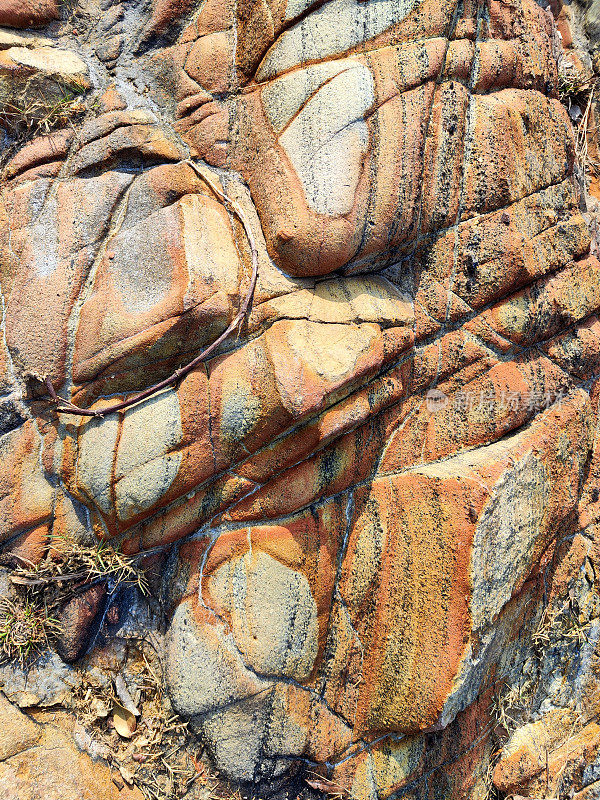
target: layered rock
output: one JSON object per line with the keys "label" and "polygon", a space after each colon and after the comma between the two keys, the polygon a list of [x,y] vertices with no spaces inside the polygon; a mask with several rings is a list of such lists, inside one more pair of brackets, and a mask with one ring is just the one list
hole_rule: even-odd
{"label": "layered rock", "polygon": [[[259,789],[303,766],[320,776],[316,785],[362,798],[480,797],[495,745],[491,697],[539,656],[535,637],[565,537],[595,538],[598,496],[596,376],[600,359],[600,268],[581,209],[572,124],[558,97],[558,42],[552,17],[530,0],[481,4],[401,0],[257,3],[103,3],[101,19],[92,0],[39,35],[6,32],[0,62],[5,108],[33,84],[49,99],[69,86],[69,124],[23,120],[30,140],[8,140],[0,220],[4,308],[0,382],[11,409],[2,440],[0,536],[8,553],[36,562],[53,536],[90,535],[119,544],[126,554],[164,553],[162,599],[168,615],[165,663],[170,700],[208,746],[219,770]],[[529,733],[513,734],[492,775],[501,791],[516,791],[539,774],[543,703],[572,710],[571,700],[542,690]],[[259,274],[246,321],[210,358],[142,401],[117,413],[110,409],[188,364],[229,327],[252,284],[253,250]],[[69,402],[101,413],[96,417],[58,412],[49,400],[46,379]],[[89,610],[76,620],[78,654]],[[591,727],[581,732],[583,749],[598,733]],[[10,13],[0,10],[0,24],[21,25]],[[543,688],[551,683],[540,666],[536,678]],[[32,26],[50,19],[42,7]],[[521,768],[523,747],[533,767]]]}

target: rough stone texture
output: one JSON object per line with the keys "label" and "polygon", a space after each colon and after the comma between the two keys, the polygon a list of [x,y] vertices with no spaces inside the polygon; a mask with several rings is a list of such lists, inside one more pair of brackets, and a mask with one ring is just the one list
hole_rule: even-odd
{"label": "rough stone texture", "polygon": [[74,740],[56,726],[37,723],[16,708],[0,692],[0,790],[3,800],[31,800],[42,797],[46,800],[95,800],[100,797],[109,800],[142,800],[143,795],[135,788],[131,789],[125,785],[119,790],[112,779],[110,769],[106,763],[94,758],[77,746]]}
{"label": "rough stone texture", "polygon": [[102,612],[106,591],[104,584],[97,584],[71,600],[65,605],[58,616],[57,621],[62,630],[57,649],[60,656],[65,662],[70,663],[75,662],[86,651],[88,644],[88,633],[94,621]]}
{"label": "rough stone texture", "polygon": [[[0,539],[6,551],[36,562],[53,534],[110,538],[130,554],[159,547],[170,552],[160,579],[166,613],[165,664],[171,702],[208,746],[220,771],[261,791],[301,765],[323,777],[319,786],[356,798],[481,798],[491,787],[532,797],[557,796],[567,775],[579,798],[592,798],[600,783],[597,584],[600,460],[597,434],[600,360],[600,265],[586,220],[570,116],[558,98],[560,41],[551,15],[532,0],[346,0],[230,3],[226,1],[81,2],[39,34],[6,30],[0,34],[0,101],[7,111],[32,88],[51,105],[66,89],[76,94],[47,125],[21,106],[27,138],[8,127],[0,218],[3,305],[0,386],[7,403],[0,446]],[[258,281],[248,322],[203,365],[133,409],[97,418],[57,415],[43,395],[45,378],[77,405],[101,409],[166,377],[225,331],[250,283],[251,250],[246,230],[210,182],[241,206],[258,248]],[[64,610],[71,636],[61,655],[77,659],[101,596]],[[49,796],[54,756],[41,748],[14,797]],[[55,15],[45,6],[17,6],[0,6],[0,25],[40,27]],[[496,718],[516,690],[529,699],[499,754]],[[561,623],[567,602],[584,639]],[[16,754],[0,782],[11,784],[21,767]],[[91,797],[112,797],[108,784],[89,789]],[[79,787],[96,774],[84,758]]]}
{"label": "rough stone texture", "polygon": [[59,18],[59,0],[3,0],[2,13],[2,24],[17,28],[40,27],[51,21]]}

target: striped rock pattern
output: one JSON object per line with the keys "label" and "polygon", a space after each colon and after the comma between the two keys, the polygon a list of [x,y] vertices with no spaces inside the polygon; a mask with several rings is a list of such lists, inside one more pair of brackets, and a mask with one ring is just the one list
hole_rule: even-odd
{"label": "striped rock pattern", "polygon": [[[153,0],[152,4],[81,1],[79,21],[52,22],[41,34],[6,29],[0,33],[0,100],[33,80],[46,92],[77,86],[84,111],[68,124],[14,149],[4,169],[0,222],[3,308],[0,371],[2,405],[0,536],[10,552],[36,560],[52,534],[78,535],[83,528],[133,554],[157,548],[163,558],[163,599],[168,612],[165,675],[173,704],[208,744],[219,769],[240,782],[270,782],[304,764],[327,785],[359,798],[475,798],[488,764],[489,703],[496,683],[522,662],[539,617],[544,575],[557,537],[594,530],[600,514],[596,433],[600,360],[600,270],[581,211],[571,121],[558,99],[557,44],[552,18],[531,0],[204,0]],[[101,409],[168,376],[217,338],[234,318],[250,280],[251,254],[247,230],[211,188],[212,181],[243,209],[258,247],[258,280],[247,324],[210,359],[175,384],[124,412],[97,418],[57,415],[45,398],[44,379],[79,406]],[[53,4],[7,3],[0,25],[41,27],[60,14]]]}

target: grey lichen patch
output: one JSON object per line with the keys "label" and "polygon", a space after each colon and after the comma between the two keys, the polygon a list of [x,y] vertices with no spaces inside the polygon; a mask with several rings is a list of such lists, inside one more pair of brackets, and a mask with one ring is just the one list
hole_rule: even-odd
{"label": "grey lichen patch", "polygon": [[240,387],[231,391],[226,397],[221,410],[220,435],[227,444],[234,444],[244,440],[260,420],[261,416],[260,399]]}

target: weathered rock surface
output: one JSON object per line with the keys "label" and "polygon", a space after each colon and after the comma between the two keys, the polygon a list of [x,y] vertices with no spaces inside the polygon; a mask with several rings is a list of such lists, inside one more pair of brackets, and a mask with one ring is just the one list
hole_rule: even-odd
{"label": "weathered rock surface", "polygon": [[[6,552],[37,563],[53,535],[110,539],[127,553],[164,552],[160,595],[167,618],[164,662],[171,701],[209,748],[219,770],[259,791],[304,765],[323,788],[356,798],[481,798],[490,788],[531,797],[562,791],[566,774],[582,799],[600,782],[596,575],[600,479],[597,376],[600,370],[600,266],[583,206],[572,121],[558,96],[560,43],[552,15],[530,0],[419,0],[230,3],[226,1],[80,2],[67,14],[46,4],[0,8],[0,25],[47,28],[40,32],[6,30],[0,34],[0,99],[5,115],[34,89],[49,108],[68,90],[61,112],[42,119],[23,103],[21,127],[8,124],[0,218],[3,305],[0,386],[10,408],[0,442],[0,539]],[[251,281],[254,248],[259,274],[247,320],[205,362],[146,399],[116,414],[109,407],[162,380],[197,356],[233,323]],[[61,655],[70,662],[83,654],[92,620],[105,611],[103,587],[65,608]],[[54,756],[42,748],[14,797],[29,797],[52,773]],[[70,402],[105,413],[97,418],[56,412],[47,394],[46,379]],[[75,784],[101,798],[111,796],[85,760]],[[500,711],[515,706],[512,691],[528,699],[512,728]],[[562,622],[566,602],[582,634]],[[497,759],[499,722],[509,734]]]}
{"label": "weathered rock surface", "polygon": [[113,782],[109,766],[97,758],[93,758],[76,744],[75,740],[55,726],[48,724],[39,724],[16,708],[0,692],[0,790],[3,800],[31,800],[42,797],[46,800],[95,800],[100,797],[109,800],[142,800],[143,795],[135,788],[131,789],[120,781],[121,789]]}

